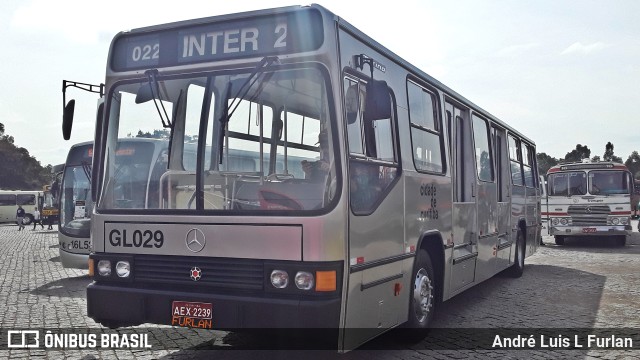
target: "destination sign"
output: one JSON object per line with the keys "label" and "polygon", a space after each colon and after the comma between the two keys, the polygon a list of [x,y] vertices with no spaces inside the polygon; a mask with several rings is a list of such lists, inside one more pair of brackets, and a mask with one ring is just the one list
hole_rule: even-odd
{"label": "destination sign", "polygon": [[235,58],[260,57],[271,55],[286,54],[316,50],[322,45],[324,38],[321,14],[315,9],[304,9],[299,11],[232,21],[224,21],[193,25],[187,25],[138,34],[134,32],[122,35],[115,40],[111,60],[112,70],[121,71],[172,66],[223,60]]}

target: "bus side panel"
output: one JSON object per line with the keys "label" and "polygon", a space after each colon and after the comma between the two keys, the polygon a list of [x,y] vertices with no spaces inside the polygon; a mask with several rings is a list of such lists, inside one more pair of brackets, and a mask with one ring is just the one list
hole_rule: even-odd
{"label": "bus side panel", "polygon": [[527,247],[526,256],[534,255],[539,245],[540,233],[540,204],[539,189],[528,187],[526,189],[526,215],[527,233],[526,237],[527,243]]}

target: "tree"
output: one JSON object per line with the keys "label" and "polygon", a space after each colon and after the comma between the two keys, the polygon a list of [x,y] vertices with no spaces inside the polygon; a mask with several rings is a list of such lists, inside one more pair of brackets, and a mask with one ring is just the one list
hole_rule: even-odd
{"label": "tree", "polygon": [[142,130],[139,130],[135,137],[142,138],[166,139],[169,139],[170,135],[170,131],[166,129],[158,130],[157,129],[152,132],[154,133],[146,132],[142,132]]}
{"label": "tree", "polygon": [[51,180],[50,167],[41,167],[40,162],[30,155],[27,149],[17,147],[14,143],[14,139],[11,135],[4,134],[4,125],[0,124],[0,149],[0,188],[4,189],[27,190],[39,190]]}
{"label": "tree", "polygon": [[577,144],[575,149],[565,155],[564,160],[564,161],[569,162],[579,162],[586,158],[590,158],[591,151],[586,145],[584,146],[580,144]]}
{"label": "tree", "polygon": [[536,154],[538,169],[538,173],[546,176],[547,171],[553,166],[557,165],[559,162],[559,160],[545,153],[539,153],[537,154]]}
{"label": "tree", "polygon": [[639,179],[640,177],[640,155],[637,150],[632,152],[632,153],[625,162],[625,164],[629,170],[633,175],[635,179]]}
{"label": "tree", "polygon": [[614,145],[610,142],[608,142],[605,147],[605,152],[603,156],[603,160],[606,161],[610,161],[622,163],[622,159],[621,158],[614,155]]}

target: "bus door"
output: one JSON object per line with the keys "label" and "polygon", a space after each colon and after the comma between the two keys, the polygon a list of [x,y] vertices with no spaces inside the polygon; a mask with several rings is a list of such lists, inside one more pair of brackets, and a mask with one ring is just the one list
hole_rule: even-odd
{"label": "bus door", "polygon": [[542,231],[541,236],[549,235],[549,215],[548,202],[547,185],[543,175],[539,175],[539,184],[541,195],[541,211]]}
{"label": "bus door", "polygon": [[495,274],[498,239],[498,231],[497,216],[498,212],[496,178],[496,173],[494,167],[494,153],[491,142],[489,121],[474,114],[472,118],[473,138],[473,147],[475,158],[475,171],[471,177],[475,177],[476,189],[472,194],[475,198],[477,219],[475,231],[478,241],[478,254],[475,281],[479,282],[489,278]]}
{"label": "bus door", "polygon": [[475,156],[473,147],[472,130],[469,111],[465,108],[447,101],[445,107],[447,119],[451,121],[453,132],[451,140],[453,157],[453,183],[452,224],[453,242],[452,269],[450,281],[450,291],[455,292],[473,283],[475,278],[475,271],[478,252],[477,219],[477,209],[475,199],[478,190],[475,166],[473,160]]}
{"label": "bus door", "polygon": [[349,157],[348,162],[349,216],[348,232],[350,269],[346,314],[345,348],[350,348],[399,323],[402,306],[408,306],[408,295],[403,297],[393,292],[406,275],[402,273],[402,256],[404,252],[404,195],[403,184],[399,179],[396,126],[393,118],[370,120],[364,120],[360,97],[365,96],[365,86],[362,81],[354,78],[344,78],[344,90],[347,97],[346,102],[354,105],[352,109],[347,109],[347,130]]}
{"label": "bus door", "polygon": [[511,238],[511,205],[509,195],[509,186],[511,179],[507,146],[506,133],[504,129],[495,126],[492,130],[493,136],[497,191],[497,227],[496,266],[496,272],[503,270],[509,267],[510,263],[511,252],[514,248]]}

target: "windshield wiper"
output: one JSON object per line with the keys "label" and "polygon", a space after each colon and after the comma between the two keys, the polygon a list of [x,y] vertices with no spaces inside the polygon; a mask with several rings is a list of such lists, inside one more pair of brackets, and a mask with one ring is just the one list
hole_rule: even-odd
{"label": "windshield wiper", "polygon": [[[279,62],[278,56],[266,56],[259,62],[232,98],[231,95],[232,80],[228,82],[226,89],[226,99],[232,99],[232,101],[225,109],[219,120],[222,124],[219,139],[219,164],[221,164],[223,159],[223,148],[225,133],[225,126],[228,121],[240,104],[242,100],[244,100],[248,93],[254,85],[260,78],[258,74],[263,72],[265,68]],[[262,90],[267,77],[263,77],[259,84],[262,85],[255,93],[254,98],[258,96]]]}
{"label": "windshield wiper", "polygon": [[[226,110],[221,119],[221,121],[225,120],[228,121],[229,117],[231,117],[241,102],[246,96],[249,91],[258,80],[257,74],[262,72],[265,68],[275,63],[279,62],[278,57],[274,56],[267,56],[262,59],[256,66],[252,72],[239,89],[233,98],[233,101],[228,106]],[[228,92],[230,92],[231,82],[228,85]],[[264,83],[264,77],[262,81]],[[234,108],[231,110],[232,106]],[[255,93],[258,94],[259,92]]]}
{"label": "windshield wiper", "polygon": [[85,175],[86,176],[90,186],[91,184],[91,164],[85,161],[82,161],[82,168]]}
{"label": "windshield wiper", "polygon": [[161,121],[163,128],[172,128],[171,120],[168,114],[161,97],[160,96],[160,88],[157,80],[158,70],[156,69],[151,69],[144,72],[148,79],[148,83],[141,86],[137,93],[135,102],[138,104],[151,100],[153,101]]}

